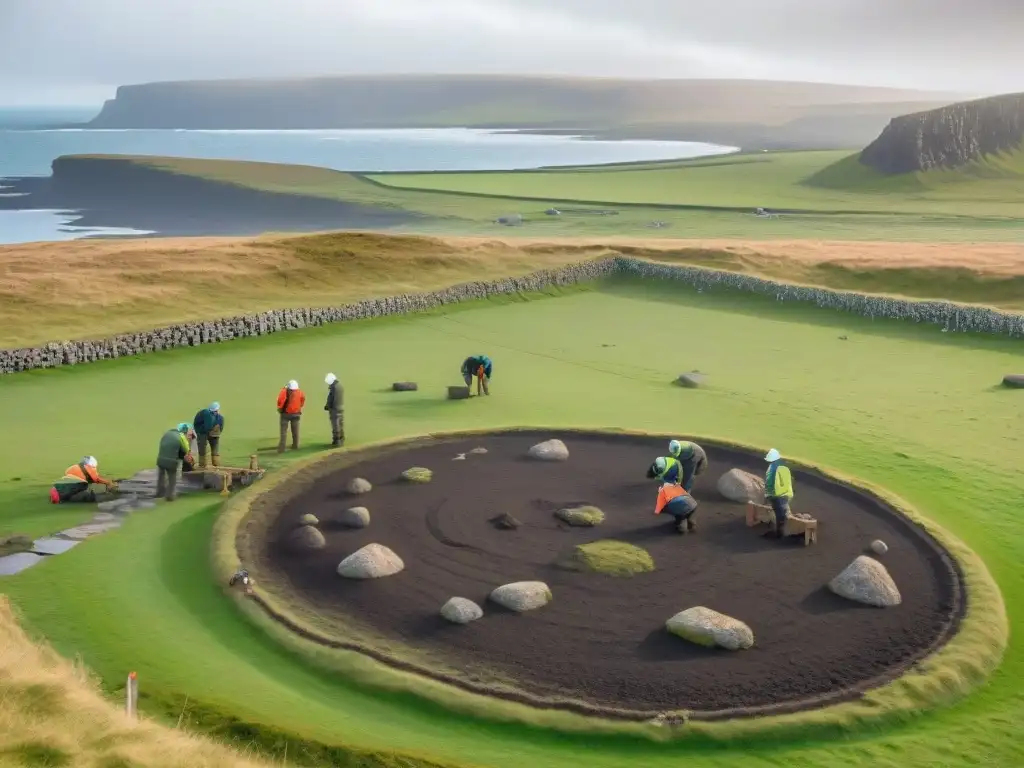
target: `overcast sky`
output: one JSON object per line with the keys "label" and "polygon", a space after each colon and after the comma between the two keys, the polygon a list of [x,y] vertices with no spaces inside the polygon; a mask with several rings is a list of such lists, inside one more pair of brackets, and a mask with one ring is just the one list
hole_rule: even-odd
{"label": "overcast sky", "polygon": [[952,91],[974,95],[1024,90],[1024,0],[0,0],[0,104],[99,104],[120,84],[160,80],[363,73],[445,72],[516,73],[641,77],[724,77],[844,82]]}

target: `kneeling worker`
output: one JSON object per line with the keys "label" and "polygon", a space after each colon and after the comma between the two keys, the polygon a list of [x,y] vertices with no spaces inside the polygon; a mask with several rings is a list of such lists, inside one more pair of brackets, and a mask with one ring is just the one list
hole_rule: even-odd
{"label": "kneeling worker", "polygon": [[493,365],[491,359],[485,355],[474,355],[465,359],[461,367],[461,373],[467,387],[471,388],[474,376],[477,382],[477,395],[479,396],[482,390],[484,394],[489,395],[489,383],[492,373]]}
{"label": "kneeling worker", "polygon": [[681,484],[683,473],[682,465],[679,460],[672,457],[658,457],[647,470],[647,478],[652,479],[656,479],[663,483],[669,483],[677,485]]}
{"label": "kneeling worker", "polygon": [[696,530],[694,518],[698,503],[691,495],[680,486],[672,483],[665,483],[660,487],[654,514],[658,515],[664,513],[670,514],[674,518],[676,531],[680,533],[692,532]]}
{"label": "kneeling worker", "polygon": [[177,427],[166,431],[160,440],[159,444],[157,462],[158,476],[156,494],[158,498],[163,497],[168,501],[174,501],[176,497],[176,487],[180,461],[187,465],[191,464],[191,439],[195,434],[191,425],[186,423],[179,423]]}
{"label": "kneeling worker", "polygon": [[695,443],[687,441],[673,440],[669,443],[670,455],[681,463],[683,472],[681,485],[687,492],[691,492],[696,476],[703,474],[707,467],[707,457],[702,447]]}
{"label": "kneeling worker", "polygon": [[[776,522],[774,537],[783,539],[785,523],[790,513],[790,502],[794,495],[792,479],[790,469],[784,463],[778,450],[773,448],[763,457],[769,464],[765,477],[765,495],[774,512]],[[765,535],[773,535],[772,530]]]}
{"label": "kneeling worker", "polygon": [[[89,503],[104,500],[106,493],[116,492],[117,487],[116,483],[101,476],[98,472],[98,460],[92,456],[86,456],[79,463],[68,468],[65,472],[61,480],[54,484],[50,491],[50,501],[55,504],[72,502],[79,503]],[[98,496],[90,487],[95,484],[105,486],[105,492]]]}

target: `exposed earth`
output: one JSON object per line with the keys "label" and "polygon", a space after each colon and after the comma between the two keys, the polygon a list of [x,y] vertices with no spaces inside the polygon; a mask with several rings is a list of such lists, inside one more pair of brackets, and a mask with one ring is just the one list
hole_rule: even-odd
{"label": "exposed earth", "polygon": [[[746,528],[743,505],[724,500],[715,489],[718,476],[735,466],[761,475],[765,466],[758,456],[705,444],[711,468],[696,480],[698,533],[686,536],[675,534],[670,520],[653,516],[657,485],[643,477],[648,464],[664,451],[667,438],[566,434],[569,460],[546,462],[526,458],[529,447],[556,434],[517,433],[431,443],[377,456],[321,479],[288,500],[255,555],[263,589],[292,601],[340,640],[351,639],[354,625],[371,629],[378,658],[382,649],[419,669],[468,689],[526,702],[632,718],[686,709],[698,716],[716,717],[802,709],[849,698],[893,678],[952,636],[963,608],[962,583],[950,559],[923,530],[869,496],[809,472],[794,471],[795,509],[819,519],[819,542],[804,548],[802,539],[780,542],[762,537],[763,528]],[[825,585],[877,540],[887,542],[888,553],[880,557],[902,594],[902,605],[884,609],[861,606],[830,593]],[[754,631],[755,647],[737,652],[699,647],[667,632],[664,623],[677,612],[701,605],[745,622]],[[619,578],[561,566],[575,545],[611,538],[644,548],[654,558],[655,571]],[[336,574],[339,561],[371,542],[389,547],[406,563],[403,572],[384,578],[352,581]],[[550,605],[518,615],[486,599],[498,585],[532,579],[546,582],[554,596]],[[298,554],[286,542],[302,515],[316,514],[327,541],[323,549]],[[439,616],[440,607],[453,596],[469,598],[484,608],[484,617],[467,625],[451,625]],[[605,520],[595,527],[568,527],[553,516],[557,509],[592,504],[605,512]],[[354,531],[339,524],[343,511],[357,505],[369,509],[370,525]],[[405,483],[399,474],[414,465],[434,471],[430,483]],[[353,497],[345,487],[356,476],[370,480],[373,491]],[[490,521],[501,513],[513,515],[522,525],[503,529]]]}

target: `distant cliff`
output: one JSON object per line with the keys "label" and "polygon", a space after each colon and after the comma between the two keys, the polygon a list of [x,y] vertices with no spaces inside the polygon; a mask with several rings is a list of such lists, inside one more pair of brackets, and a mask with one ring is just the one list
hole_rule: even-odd
{"label": "distant cliff", "polygon": [[888,174],[897,174],[945,168],[954,169],[982,159],[986,156],[1019,149],[1024,141],[1024,92],[958,103],[940,108],[894,118],[873,142],[860,153],[860,163]]}
{"label": "distant cliff", "polygon": [[780,148],[791,146],[864,146],[893,116],[949,103],[957,97],[935,93],[825,84],[726,80],[637,80],[537,77],[448,75],[386,76],[381,75],[275,80],[183,81],[121,86],[88,128],[279,129],[414,128],[464,127],[583,131],[623,138],[689,139],[749,147]]}

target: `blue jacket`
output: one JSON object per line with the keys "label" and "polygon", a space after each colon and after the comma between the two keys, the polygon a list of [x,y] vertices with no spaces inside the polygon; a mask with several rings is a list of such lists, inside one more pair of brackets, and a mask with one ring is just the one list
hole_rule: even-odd
{"label": "blue jacket", "polygon": [[224,418],[219,412],[215,413],[206,408],[198,412],[193,421],[193,428],[197,434],[209,434],[213,431],[215,427],[219,427],[219,432],[222,432],[224,428]]}
{"label": "blue jacket", "polygon": [[476,355],[470,357],[465,360],[462,366],[462,372],[464,375],[469,374],[475,374],[478,367],[483,366],[485,375],[488,379],[491,378],[493,365],[491,359],[485,355]]}

